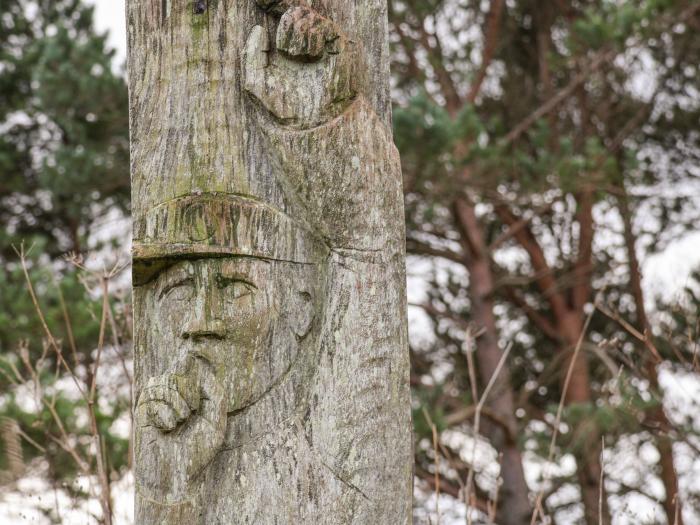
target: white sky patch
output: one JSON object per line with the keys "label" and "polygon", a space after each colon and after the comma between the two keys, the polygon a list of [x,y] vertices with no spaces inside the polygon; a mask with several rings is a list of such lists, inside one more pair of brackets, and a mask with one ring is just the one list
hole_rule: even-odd
{"label": "white sky patch", "polygon": [[100,32],[107,30],[109,31],[109,37],[108,42],[110,47],[116,50],[116,62],[114,65],[117,70],[125,64],[126,56],[126,29],[125,0],[88,0],[88,3],[95,5],[95,23],[96,29]]}
{"label": "white sky patch", "polygon": [[694,232],[668,246],[663,252],[647,257],[643,264],[643,283],[645,291],[650,297],[656,296],[669,301],[674,300],[689,283],[690,273],[700,267],[700,232]]}

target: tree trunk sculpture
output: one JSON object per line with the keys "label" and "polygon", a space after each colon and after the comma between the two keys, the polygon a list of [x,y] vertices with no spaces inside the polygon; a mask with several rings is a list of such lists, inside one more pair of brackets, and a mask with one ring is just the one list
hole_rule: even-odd
{"label": "tree trunk sculpture", "polygon": [[400,167],[390,130],[386,0],[340,0],[131,0],[127,1],[134,230],[135,433],[136,522],[140,524],[403,524],[411,522],[412,458],[405,293],[403,204]]}

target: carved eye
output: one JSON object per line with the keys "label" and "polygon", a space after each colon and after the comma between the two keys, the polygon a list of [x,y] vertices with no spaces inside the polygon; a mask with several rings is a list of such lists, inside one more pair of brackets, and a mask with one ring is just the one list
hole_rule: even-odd
{"label": "carved eye", "polygon": [[253,294],[257,288],[255,285],[245,280],[238,278],[229,278],[222,276],[217,276],[217,287],[222,290],[225,298],[231,300],[236,300]]}
{"label": "carved eye", "polygon": [[164,288],[159,297],[161,300],[165,298],[172,301],[182,301],[190,299],[192,297],[193,289],[193,279],[185,279],[174,283],[173,283]]}

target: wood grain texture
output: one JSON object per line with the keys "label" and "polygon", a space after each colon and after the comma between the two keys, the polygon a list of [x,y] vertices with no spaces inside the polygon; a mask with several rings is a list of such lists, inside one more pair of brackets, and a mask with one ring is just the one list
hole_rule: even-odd
{"label": "wood grain texture", "polygon": [[386,1],[214,0],[199,2],[164,0],[127,1],[134,230],[135,424],[136,520],[141,524],[402,524],[411,523],[412,455],[406,316],[402,185],[399,161],[390,130]]}

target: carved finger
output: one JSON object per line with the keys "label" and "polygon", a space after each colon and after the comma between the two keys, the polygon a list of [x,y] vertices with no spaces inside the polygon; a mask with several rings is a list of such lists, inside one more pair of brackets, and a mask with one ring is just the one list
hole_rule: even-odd
{"label": "carved finger", "polygon": [[267,78],[266,69],[268,65],[269,42],[266,30],[261,26],[255,26],[251,31],[247,41],[244,53],[244,73],[245,89],[265,104],[264,100],[267,87]]}
{"label": "carved finger", "polygon": [[174,385],[177,391],[187,404],[192,411],[196,411],[199,408],[201,400],[201,389],[200,385],[201,381],[200,377],[201,369],[200,365],[196,358],[192,355],[188,355],[180,367],[175,370],[175,373],[171,374],[169,379]]}
{"label": "carved finger", "polygon": [[143,423],[150,424],[163,431],[168,432],[173,430],[190,416],[192,411],[197,408],[198,401],[197,396],[192,393],[192,387],[187,380],[174,375],[168,375],[151,378],[141,393],[139,404],[140,414],[147,420]]}
{"label": "carved finger", "polygon": [[210,369],[203,369],[201,378],[203,395],[200,409],[191,427],[187,428],[187,434],[183,436],[186,441],[188,450],[196,451],[196,458],[187,464],[187,474],[189,479],[195,478],[209,462],[213,459],[220,448],[225,438],[227,423],[227,411],[228,393],[221,381]]}

